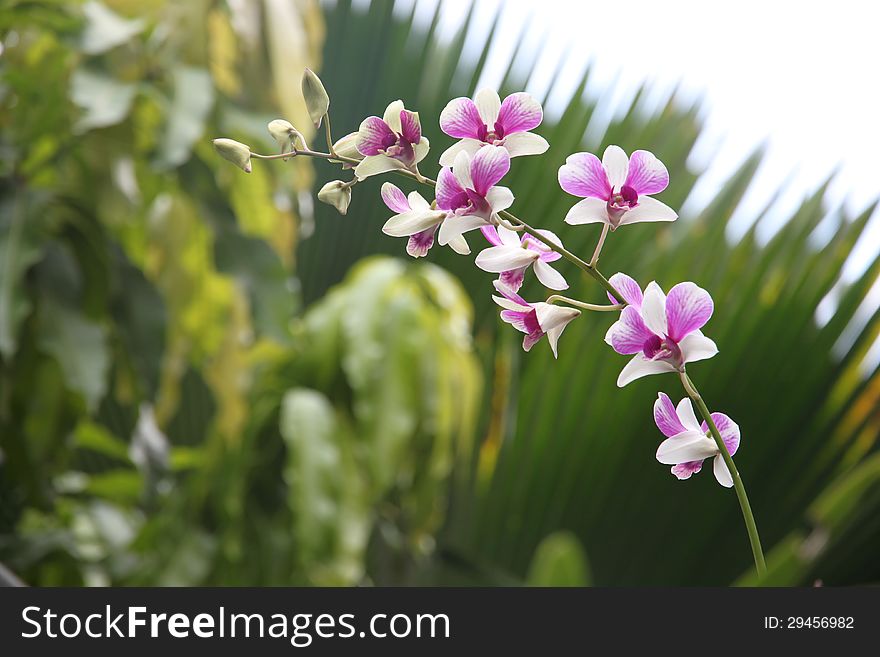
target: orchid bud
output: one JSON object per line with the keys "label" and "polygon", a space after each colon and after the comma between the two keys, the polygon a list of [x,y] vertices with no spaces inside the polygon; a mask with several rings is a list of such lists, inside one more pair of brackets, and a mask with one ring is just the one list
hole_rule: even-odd
{"label": "orchid bud", "polygon": [[[339,139],[333,146],[333,151],[339,156],[360,161],[364,156],[358,151],[356,146],[359,136],[359,132],[353,132]],[[353,165],[346,164],[344,168],[349,168]]]}
{"label": "orchid bud", "polygon": [[346,215],[352,196],[351,187],[339,180],[329,182],[322,187],[317,196],[319,200],[326,204],[334,206],[342,215]]}
{"label": "orchid bud", "polygon": [[320,127],[322,119],[329,109],[330,99],[321,81],[314,72],[306,67],[302,80],[302,91],[310,117],[316,128]]}
{"label": "orchid bud", "polygon": [[224,138],[213,140],[213,144],[218,153],[223,157],[248,173],[252,172],[251,161],[251,151],[249,146],[233,140]]}
{"label": "orchid bud", "polygon": [[[282,153],[296,150],[296,144],[298,139],[303,148],[308,148],[303,136],[291,123],[283,119],[276,119],[267,124],[267,128],[270,134],[281,148]],[[282,158],[286,161],[290,158]]]}

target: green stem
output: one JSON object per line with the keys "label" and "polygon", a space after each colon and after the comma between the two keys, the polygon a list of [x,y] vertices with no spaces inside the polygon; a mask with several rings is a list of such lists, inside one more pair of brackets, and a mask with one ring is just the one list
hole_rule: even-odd
{"label": "green stem", "polygon": [[591,267],[595,268],[599,257],[610,229],[610,225],[606,223],[603,226],[598,243],[597,244],[589,264]]}
{"label": "green stem", "polygon": [[329,112],[324,115],[325,134],[327,143],[327,147],[330,154],[335,157],[336,155],[333,146],[333,142],[331,132],[331,125]]}
{"label": "green stem", "polygon": [[558,301],[568,304],[575,307],[591,311],[605,312],[618,311],[622,310],[624,306],[620,304],[608,305],[592,304],[573,299],[560,295],[556,295],[554,294],[547,298],[546,303],[552,304]]}
{"label": "green stem", "polygon": [[766,565],[757,528],[745,488],[737,468],[703,399],[686,372],[682,371],[679,376],[687,393],[697,406],[703,418],[707,424],[724,461],[730,471],[748,534],[757,573],[760,576],[766,573]]}

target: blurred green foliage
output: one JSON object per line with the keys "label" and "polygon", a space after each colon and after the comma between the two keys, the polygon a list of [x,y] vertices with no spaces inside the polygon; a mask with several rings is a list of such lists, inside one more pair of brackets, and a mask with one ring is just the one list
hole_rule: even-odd
{"label": "blurred green foliage", "polygon": [[[677,382],[653,377],[618,391],[613,382],[625,361],[601,342],[610,317],[585,316],[566,329],[558,362],[543,345],[523,355],[517,334],[498,323],[488,276],[448,250],[432,249],[431,264],[403,261],[403,244],[378,231],[388,212],[378,199],[379,180],[358,184],[347,217],[312,201],[312,192],[340,172],[309,161],[257,162],[248,176],[215,155],[208,139],[223,135],[273,152],[265,123],[281,115],[317,142],[298,88],[303,67],[321,71],[337,138],[399,97],[419,112],[435,158],[452,142],[433,127],[448,98],[473,94],[494,39],[513,38],[466,18],[457,34],[438,34],[439,12],[424,24],[389,0],[361,10],[342,0],[322,9],[310,1],[86,2],[0,0],[0,451],[0,559],[33,584],[307,584],[404,583],[572,585],[601,584],[757,584],[734,496],[703,475],[680,484],[652,456],[660,438],[649,412],[658,387],[678,399]],[[717,310],[707,329],[722,353],[691,371],[712,408],[734,416],[744,431],[739,463],[768,552],[769,584],[872,582],[880,577],[880,471],[876,466],[880,378],[862,364],[880,329],[880,314],[863,304],[880,271],[877,259],[850,285],[839,274],[874,208],[854,217],[828,205],[820,188],[768,242],[757,239],[764,212],[742,238],[731,243],[727,223],[760,168],[757,152],[701,211],[669,225],[636,226],[612,235],[600,263],[607,275],[623,269],[643,283],[692,280],[712,291]],[[598,231],[560,222],[572,200],[555,185],[555,170],[568,153],[612,144],[655,151],[673,175],[663,202],[680,208],[699,176],[686,162],[700,131],[699,108],[674,96],[658,105],[644,89],[604,131],[595,127],[603,101],[588,71],[560,115],[537,129],[552,143],[545,157],[516,159],[509,179],[519,216],[556,232],[574,252],[590,253]],[[520,47],[504,79],[503,93],[524,87],[536,65],[532,49]],[[572,296],[602,302],[597,285],[568,271]],[[829,322],[817,324],[815,308],[833,289],[837,307]],[[524,296],[545,295],[532,280]]]}

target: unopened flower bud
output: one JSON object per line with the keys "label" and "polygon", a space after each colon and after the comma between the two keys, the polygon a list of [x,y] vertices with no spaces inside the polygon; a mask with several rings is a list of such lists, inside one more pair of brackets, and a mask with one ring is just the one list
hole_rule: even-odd
{"label": "unopened flower bud", "polygon": [[[303,136],[291,123],[283,119],[275,119],[268,124],[267,128],[270,134],[281,148],[282,153],[296,150],[298,139],[302,148],[308,148]],[[283,158],[286,160],[290,158]]]}
{"label": "unopened flower bud", "polygon": [[318,193],[318,199],[324,203],[334,206],[338,210],[340,214],[345,215],[349,206],[352,196],[351,186],[347,185],[341,181],[336,180],[326,183]]}
{"label": "unopened flower bud", "polygon": [[[357,150],[356,146],[359,136],[359,132],[353,132],[339,139],[333,146],[333,151],[339,156],[357,160],[362,160],[364,156]],[[350,168],[352,165],[346,163],[345,168]]]}
{"label": "unopened flower bud", "polygon": [[310,117],[316,128],[320,127],[322,119],[329,109],[330,99],[321,81],[314,72],[306,67],[302,80],[302,91]]}
{"label": "unopened flower bud", "polygon": [[250,147],[234,140],[223,138],[213,140],[213,144],[218,153],[223,157],[248,173],[252,171],[250,155],[251,154]]}

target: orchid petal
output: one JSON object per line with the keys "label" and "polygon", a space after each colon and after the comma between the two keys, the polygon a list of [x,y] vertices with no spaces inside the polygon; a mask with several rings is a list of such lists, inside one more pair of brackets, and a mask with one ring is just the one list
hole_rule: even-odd
{"label": "orchid petal", "polygon": [[428,154],[430,147],[429,140],[423,136],[418,143],[414,144],[413,148],[414,154],[414,164],[417,164],[423,160]]}
{"label": "orchid petal", "polygon": [[633,152],[629,160],[628,174],[624,184],[634,189],[639,196],[658,193],[662,191],[668,186],[669,176],[665,165],[650,152],[643,150],[638,150]]}
{"label": "orchid petal", "polygon": [[398,160],[383,154],[368,156],[354,168],[354,173],[359,180],[363,180],[371,176],[391,171],[405,168],[405,165]]}
{"label": "orchid petal", "polygon": [[733,480],[730,472],[721,454],[718,454],[713,461],[713,473],[718,483],[727,488],[733,487]]}
{"label": "orchid petal", "polygon": [[407,198],[397,186],[390,182],[386,182],[382,184],[381,193],[381,198],[389,209],[396,213],[403,213],[412,210]]}
{"label": "orchid petal", "polygon": [[619,191],[624,184],[627,178],[629,162],[625,152],[619,146],[613,145],[609,145],[606,149],[603,155],[602,164],[606,172],[608,181],[613,190]]}
{"label": "orchid petal", "polygon": [[435,188],[435,195],[438,206],[444,209],[455,209],[459,195],[463,194],[464,190],[453,173],[449,168],[441,168]]}
{"label": "orchid petal", "polygon": [[469,255],[471,251],[467,242],[463,235],[456,235],[458,236],[451,237],[448,242],[448,246],[451,248],[457,253],[461,255]]}
{"label": "orchid petal", "polygon": [[465,151],[460,151],[456,156],[452,167],[452,171],[461,188],[464,189],[473,189],[474,185],[471,174],[472,159],[469,153]]}
{"label": "orchid petal", "polygon": [[376,116],[370,116],[363,120],[358,131],[358,139],[356,145],[358,151],[365,156],[375,156],[381,154],[385,149],[397,142],[397,136],[385,121]]}
{"label": "orchid petal", "polygon": [[515,157],[533,155],[539,155],[545,153],[549,148],[549,143],[542,136],[529,132],[521,132],[510,135],[504,139],[503,146],[508,152],[511,158]]}
{"label": "orchid petal", "polygon": [[470,163],[470,170],[473,183],[473,190],[484,197],[489,189],[494,186],[506,175],[510,168],[510,157],[506,149],[496,146],[486,146],[477,151]]}
{"label": "orchid petal", "polygon": [[414,210],[396,215],[388,220],[383,226],[382,231],[387,235],[394,237],[404,237],[414,235],[437,225],[442,221],[446,215],[444,211],[435,211]]}
{"label": "orchid petal", "polygon": [[691,401],[688,397],[684,397],[676,407],[676,413],[683,426],[689,431],[696,431],[706,435],[695,415]]}
{"label": "orchid petal", "polygon": [[677,213],[668,206],[661,202],[651,197],[640,195],[637,206],[625,212],[621,218],[620,225],[625,225],[643,222],[664,222],[673,221],[678,218]]}
{"label": "orchid petal", "polygon": [[430,203],[420,195],[417,191],[413,191],[408,195],[407,200],[411,209],[415,210],[430,211],[431,207]]}
{"label": "orchid petal", "polygon": [[622,295],[623,299],[619,300],[608,292],[608,298],[613,303],[619,303],[624,302],[637,308],[641,306],[643,297],[641,288],[636,281],[629,276],[623,273],[617,273],[610,277],[609,281],[614,288]]}
{"label": "orchid petal", "polygon": [[481,89],[475,96],[474,101],[484,125],[491,130],[497,120],[500,111],[501,103],[498,93],[490,89]]}
{"label": "orchid petal", "polygon": [[682,354],[682,362],[687,363],[701,361],[712,357],[718,353],[718,349],[714,341],[703,335],[701,331],[697,330],[689,334],[678,343]]}
{"label": "orchid petal", "polygon": [[567,157],[566,164],[560,167],[558,174],[559,183],[563,190],[575,196],[600,199],[605,203],[610,198],[612,191],[605,169],[599,159],[593,153],[579,152]]}
{"label": "orchid petal", "polygon": [[698,461],[691,461],[675,465],[671,469],[672,474],[680,480],[687,480],[694,474],[699,473],[702,467],[703,460]]}
{"label": "orchid petal", "polygon": [[401,133],[406,140],[413,144],[418,144],[422,138],[420,122],[418,113],[407,110],[402,110],[399,115],[399,119],[401,126]]}
{"label": "orchid petal", "polygon": [[520,268],[506,271],[501,273],[498,280],[512,290],[517,291],[521,288],[524,281],[525,272],[528,267],[522,267]]}
{"label": "orchid petal", "polygon": [[650,375],[676,371],[674,367],[666,361],[655,361],[647,359],[643,354],[636,354],[623,369],[620,374],[617,381],[618,387],[623,387],[635,380]]}
{"label": "orchid petal", "polygon": [[667,323],[665,307],[666,300],[665,295],[657,283],[652,281],[646,288],[643,297],[641,308],[641,313],[646,326],[654,333],[662,338],[667,335]]}
{"label": "orchid petal", "polygon": [[498,273],[526,266],[535,261],[539,257],[535,253],[519,247],[501,246],[495,246],[482,250],[475,259],[476,266],[485,271],[492,273]]}
{"label": "orchid petal", "polygon": [[383,120],[394,133],[402,133],[401,118],[401,112],[404,111],[404,105],[403,101],[398,99],[388,105],[383,115]]}
{"label": "orchid petal", "polygon": [[602,223],[611,224],[607,212],[607,202],[596,198],[585,198],[573,206],[569,211],[564,219],[565,223],[572,225],[579,225],[595,223]]}
{"label": "orchid petal", "polygon": [[458,153],[464,151],[472,157],[485,143],[469,138],[464,138],[454,144],[443,152],[440,157],[439,164],[444,167],[451,167],[453,164]]}
{"label": "orchid petal", "polygon": [[543,111],[540,103],[529,94],[524,92],[518,92],[507,96],[501,104],[496,122],[502,129],[505,135],[526,132],[540,125],[543,117]]}
{"label": "orchid petal", "polygon": [[[479,139],[480,128],[484,127],[484,123],[474,102],[468,98],[460,97],[450,101],[440,114],[439,123],[442,131],[449,136],[456,138],[468,138]],[[445,165],[441,159],[441,165]]]}
{"label": "orchid petal", "polygon": [[466,216],[462,217],[452,216],[443,221],[438,236],[438,242],[442,247],[447,244],[454,238],[464,233],[482,226],[486,223],[483,219],[473,216]]}
{"label": "orchid petal", "polygon": [[694,461],[699,461],[717,454],[717,449],[713,441],[707,438],[702,432],[694,431],[688,431],[664,440],[659,446],[656,453],[657,460],[662,464],[673,465]]}
{"label": "orchid petal", "polygon": [[499,226],[495,229],[501,244],[512,247],[521,248],[521,241],[520,234],[503,226]]}
{"label": "orchid petal", "polygon": [[496,227],[492,225],[487,225],[480,228],[481,232],[487,240],[494,246],[502,246],[504,243],[501,238]]}
{"label": "orchid petal", "polygon": [[621,311],[620,319],[609,327],[604,340],[618,353],[625,355],[637,354],[643,351],[645,342],[654,335],[646,326],[638,309],[632,306],[628,306]]}
{"label": "orchid petal", "polygon": [[[732,456],[737,452],[740,442],[740,427],[730,417],[723,413],[715,412],[711,416],[715,424],[730,455]],[[703,422],[701,429],[706,433],[709,429],[707,423]]]}
{"label": "orchid petal", "polygon": [[409,238],[406,249],[407,253],[411,256],[416,258],[425,256],[433,245],[437,226],[413,235]]}
{"label": "orchid petal", "polygon": [[495,186],[488,190],[485,196],[487,202],[495,214],[507,209],[513,204],[514,200],[513,194],[509,188],[502,186]]}
{"label": "orchid petal", "polygon": [[681,422],[676,412],[676,408],[667,394],[660,392],[654,406],[654,417],[655,423],[662,433],[667,437],[672,437],[682,433],[687,430]]}
{"label": "orchid petal", "polygon": [[533,268],[537,278],[544,286],[550,289],[559,291],[567,289],[569,287],[566,280],[561,274],[548,264],[539,259],[533,263]]}
{"label": "orchid petal", "polygon": [[713,314],[714,306],[712,299],[708,292],[691,282],[684,282],[676,285],[671,288],[666,298],[666,313],[669,337],[678,342],[684,337],[695,330],[702,328]]}

